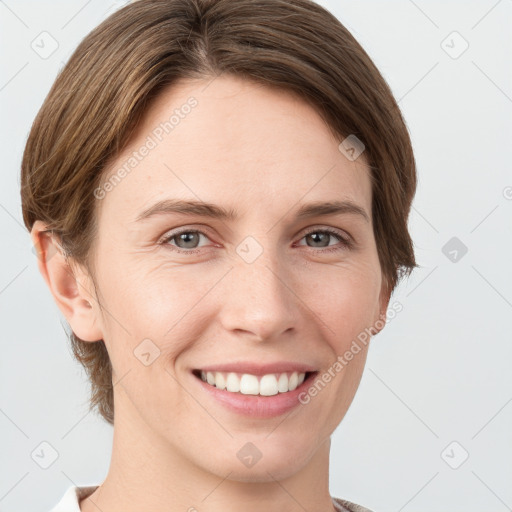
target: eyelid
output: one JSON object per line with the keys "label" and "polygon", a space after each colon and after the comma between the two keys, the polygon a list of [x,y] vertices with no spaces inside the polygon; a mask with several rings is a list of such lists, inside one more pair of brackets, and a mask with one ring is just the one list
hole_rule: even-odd
{"label": "eyelid", "polygon": [[212,230],[207,227],[208,226],[202,225],[188,225],[169,230],[159,237],[157,243],[162,243],[176,236],[185,232],[197,232],[201,234],[210,236]]}
{"label": "eyelid", "polygon": [[305,236],[310,233],[320,231],[318,232],[326,231],[330,233],[335,234],[345,239],[353,241],[353,237],[349,233],[342,229],[324,225],[315,225],[305,228],[301,233],[301,238]]}

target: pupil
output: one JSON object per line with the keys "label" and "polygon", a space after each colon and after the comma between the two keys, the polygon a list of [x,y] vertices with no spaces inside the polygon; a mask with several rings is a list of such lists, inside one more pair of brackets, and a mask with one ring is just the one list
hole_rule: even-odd
{"label": "pupil", "polygon": [[314,243],[316,243],[319,241],[321,242],[322,240],[321,239],[324,238],[327,240],[330,235],[326,233],[315,233],[308,236],[312,237],[310,238],[316,239],[321,238],[319,239],[321,240],[314,240],[313,239]]}
{"label": "pupil", "polygon": [[[182,233],[179,237],[181,241],[185,243],[185,244],[189,244],[191,237],[193,241],[193,237],[197,237],[197,233]],[[187,246],[187,248],[191,248],[189,247]]]}

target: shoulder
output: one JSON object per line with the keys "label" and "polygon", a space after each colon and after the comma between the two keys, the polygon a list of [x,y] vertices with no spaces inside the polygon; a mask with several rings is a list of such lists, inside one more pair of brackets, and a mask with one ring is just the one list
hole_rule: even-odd
{"label": "shoulder", "polygon": [[346,500],[338,498],[333,497],[332,499],[336,508],[340,512],[372,512],[371,510],[366,508],[362,506]]}
{"label": "shoulder", "polygon": [[97,485],[93,486],[72,486],[68,488],[56,506],[52,508],[50,512],[80,512],[80,508],[79,504],[81,500],[85,498],[91,494],[96,490],[98,486]]}

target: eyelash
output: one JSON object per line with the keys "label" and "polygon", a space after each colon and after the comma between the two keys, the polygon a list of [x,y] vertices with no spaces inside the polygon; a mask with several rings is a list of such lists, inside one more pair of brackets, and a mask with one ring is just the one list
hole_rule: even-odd
{"label": "eyelash", "polygon": [[[328,228],[324,228],[322,229],[313,229],[303,234],[301,240],[307,236],[314,233],[328,234],[338,239],[341,244],[341,247],[319,248],[320,252],[329,253],[344,250],[349,250],[353,248],[353,242],[347,237],[342,236],[338,231]],[[185,233],[197,233],[203,235],[208,238],[208,237],[203,231],[190,229],[185,229],[180,231],[168,234],[157,243],[161,245],[168,245],[172,250],[182,254],[195,254],[201,251],[201,248],[191,249],[182,249],[167,243]],[[307,247],[310,249],[316,249],[313,247]]]}

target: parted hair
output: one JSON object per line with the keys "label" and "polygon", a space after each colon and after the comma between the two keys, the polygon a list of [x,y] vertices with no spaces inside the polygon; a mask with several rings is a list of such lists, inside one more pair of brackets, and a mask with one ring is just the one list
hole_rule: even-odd
{"label": "parted hair", "polygon": [[[296,94],[313,106],[340,143],[351,134],[364,144],[364,157],[371,171],[373,227],[381,269],[390,293],[416,266],[413,244],[408,229],[408,218],[417,183],[415,161],[408,129],[388,84],[360,44],[333,14],[311,0],[138,0],[127,5],[108,17],[82,40],[56,78],[32,125],[23,154],[21,169],[21,198],[24,224],[30,232],[36,220],[44,221],[72,262],[83,266],[94,276],[93,251],[97,233],[97,200],[93,192],[101,183],[108,165],[126,147],[145,113],[160,92],[180,79],[207,79],[222,75],[241,77]],[[90,409],[96,408],[107,422],[114,424],[112,369],[104,341],[88,342],[81,340],[71,331],[67,332],[75,358],[83,365],[91,383]]]}

